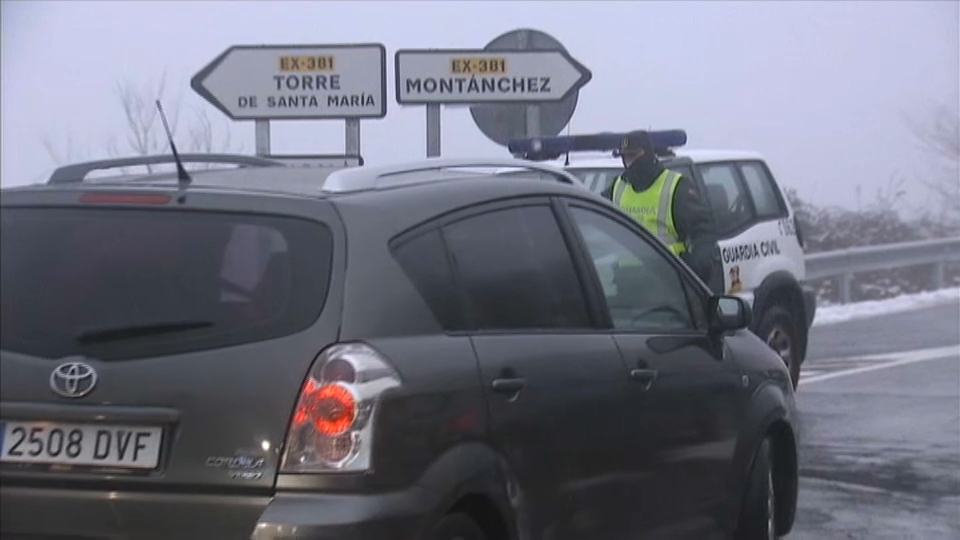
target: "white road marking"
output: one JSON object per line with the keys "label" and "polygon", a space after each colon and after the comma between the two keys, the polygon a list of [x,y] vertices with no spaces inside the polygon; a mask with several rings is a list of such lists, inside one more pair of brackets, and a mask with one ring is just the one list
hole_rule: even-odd
{"label": "white road marking", "polygon": [[960,362],[960,344],[951,346],[942,347],[863,357],[849,359],[853,361],[865,360],[875,364],[860,367],[816,375],[805,378],[801,377],[798,385],[806,384],[823,381],[845,376],[853,375],[922,362],[933,360],[955,358]]}

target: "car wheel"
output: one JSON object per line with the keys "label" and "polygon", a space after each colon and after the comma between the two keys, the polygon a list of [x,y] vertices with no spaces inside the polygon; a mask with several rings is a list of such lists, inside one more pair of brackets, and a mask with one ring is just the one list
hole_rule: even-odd
{"label": "car wheel", "polygon": [[474,520],[467,515],[462,513],[453,513],[445,516],[434,527],[430,536],[431,540],[486,540],[484,533]]}
{"label": "car wheel", "polygon": [[800,343],[796,317],[791,312],[778,305],[774,305],[765,311],[761,319],[757,333],[783,360],[789,371],[794,391],[799,383],[801,361],[798,348]]}
{"label": "car wheel", "polygon": [[743,500],[736,540],[773,540],[777,539],[776,530],[776,495],[774,487],[771,448],[770,440],[766,437],[761,443],[757,451],[748,479],[747,488]]}

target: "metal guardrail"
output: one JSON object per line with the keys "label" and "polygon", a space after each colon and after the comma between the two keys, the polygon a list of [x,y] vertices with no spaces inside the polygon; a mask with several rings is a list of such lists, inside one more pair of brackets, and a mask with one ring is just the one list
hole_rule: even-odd
{"label": "metal guardrail", "polygon": [[840,276],[841,303],[850,303],[850,289],[853,273],[919,265],[932,265],[934,285],[938,288],[944,288],[944,270],[947,263],[960,261],[960,237],[951,238],[860,247],[812,254],[805,256],[806,279],[816,279]]}

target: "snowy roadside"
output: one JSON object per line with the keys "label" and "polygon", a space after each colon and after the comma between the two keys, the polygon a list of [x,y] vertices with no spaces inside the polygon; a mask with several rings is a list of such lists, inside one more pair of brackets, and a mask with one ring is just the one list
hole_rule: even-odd
{"label": "snowy roadside", "polygon": [[843,305],[818,306],[813,324],[815,326],[838,323],[853,320],[862,319],[923,308],[960,302],[960,286],[933,291],[904,295],[889,299],[861,302]]}

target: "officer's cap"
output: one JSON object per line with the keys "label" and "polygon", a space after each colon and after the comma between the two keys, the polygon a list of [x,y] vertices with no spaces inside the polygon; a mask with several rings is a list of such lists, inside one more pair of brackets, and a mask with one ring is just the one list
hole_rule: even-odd
{"label": "officer's cap", "polygon": [[625,134],[620,143],[620,153],[636,151],[638,149],[642,149],[648,154],[653,154],[653,146],[648,132],[643,130],[636,130]]}

